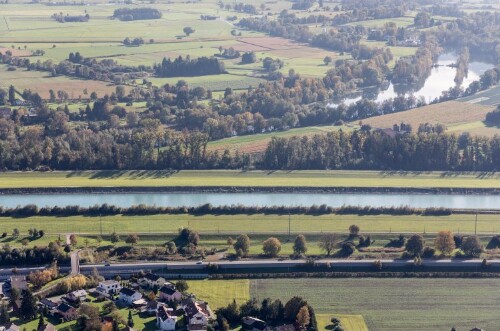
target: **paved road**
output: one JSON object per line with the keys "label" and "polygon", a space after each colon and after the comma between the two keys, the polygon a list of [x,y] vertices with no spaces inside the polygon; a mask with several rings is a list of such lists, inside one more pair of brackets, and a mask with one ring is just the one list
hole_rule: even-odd
{"label": "paved road", "polygon": [[[167,263],[163,262],[141,262],[130,265],[123,263],[106,266],[100,265],[82,265],[80,270],[84,273],[90,273],[95,268],[101,273],[116,273],[123,272],[127,273],[136,272],[142,270],[152,270],[165,268],[169,271],[175,272],[190,271],[188,272],[205,270],[209,263],[207,262],[171,262]],[[245,269],[250,270],[254,269],[279,268],[293,268],[303,266],[307,264],[307,260],[249,260],[247,261],[220,261],[216,262],[220,270],[228,270]],[[435,267],[466,268],[481,267],[482,260],[478,259],[464,260],[448,259],[440,260],[424,260],[423,265],[431,268]],[[324,259],[316,261],[316,264],[321,265],[329,264],[331,268],[362,268],[371,267],[376,260],[375,259],[353,260]],[[412,259],[408,260],[400,260],[382,259],[381,261],[384,266],[401,267],[410,266],[414,263]],[[489,262],[492,267],[500,267],[500,260],[491,260]]]}
{"label": "paved road", "polygon": [[[187,262],[151,262],[119,263],[107,265],[102,264],[84,265],[80,265],[80,270],[82,273],[91,274],[95,268],[101,274],[106,276],[120,274],[126,275],[140,271],[155,270],[164,268],[175,273],[190,272],[198,272],[203,273],[209,263],[203,262],[191,261]],[[307,264],[307,260],[302,259],[300,260],[256,260],[232,261],[221,261],[215,262],[218,266],[220,270],[234,270],[238,269],[250,271],[253,269],[280,268],[293,268],[303,266]],[[468,269],[481,267],[482,259],[473,259],[465,260],[449,259],[431,260],[427,259],[423,261],[423,266],[430,268],[438,268],[448,267],[456,270],[461,268]],[[353,268],[351,269],[371,267],[377,259],[351,260],[325,259],[316,260],[316,264],[321,265],[329,264],[332,269],[339,268]],[[413,265],[413,259],[402,260],[381,259],[382,264],[387,267],[403,267]],[[28,274],[33,271],[42,269],[45,267],[31,267],[29,268],[17,268],[17,274]],[[6,278],[12,274],[12,269],[8,268],[0,269],[0,278]],[[496,268],[500,267],[500,259],[488,261],[492,268]],[[64,266],[59,269],[64,272],[69,272],[72,268],[68,266]]]}

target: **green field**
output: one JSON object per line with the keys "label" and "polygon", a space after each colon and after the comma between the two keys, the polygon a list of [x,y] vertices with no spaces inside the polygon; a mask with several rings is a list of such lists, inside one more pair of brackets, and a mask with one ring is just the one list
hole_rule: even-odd
{"label": "green field", "polygon": [[500,322],[500,316],[497,312],[500,308],[500,293],[497,289],[500,285],[500,279],[380,279],[364,278],[362,279],[262,279],[250,281],[250,295],[261,300],[267,297],[276,297],[286,300],[293,296],[302,296],[313,306],[317,314],[329,314],[333,317],[337,314],[349,314],[362,315],[370,331],[401,330],[448,330],[455,326],[460,330],[469,330],[475,326],[487,330],[496,330]]}
{"label": "green field", "polygon": [[241,153],[248,153],[248,154],[264,152],[268,144],[273,137],[311,136],[315,134],[324,134],[329,132],[341,130],[348,131],[352,130],[352,126],[311,126],[309,127],[297,128],[284,131],[271,132],[258,134],[232,137],[209,142],[208,146],[209,150],[216,150],[222,152],[226,149],[233,153],[237,151]]}
{"label": "green field", "polygon": [[[31,241],[30,245],[45,245],[60,238],[64,241],[66,234],[75,233],[80,237],[78,244],[83,247],[87,237],[89,245],[95,246],[97,236],[101,230],[105,240],[100,245],[109,245],[107,234],[116,232],[122,235],[122,245],[126,234],[137,233],[140,237],[138,246],[143,247],[161,246],[177,237],[178,229],[189,228],[199,232],[201,237],[201,246],[222,249],[228,248],[226,241],[229,235],[234,238],[243,233],[247,233],[252,240],[251,254],[261,254],[262,242],[270,236],[277,236],[282,242],[281,255],[292,255],[293,240],[288,243],[288,215],[241,215],[219,216],[208,215],[202,216],[178,215],[152,215],[150,216],[124,216],[92,217],[77,216],[71,217],[58,217],[0,218],[0,233],[5,232],[9,235],[0,240],[0,244],[6,244],[19,247],[30,229],[34,228],[45,231],[46,235],[42,238]],[[386,216],[328,215],[320,216],[292,215],[290,225],[291,239],[300,234],[306,235],[310,254],[322,254],[317,242],[322,233],[333,232],[347,236],[349,226],[355,224],[359,226],[363,235],[370,234],[376,242],[374,246],[379,247],[384,246],[390,238],[395,238],[401,233],[426,233],[426,243],[432,245],[434,234],[442,230],[449,230],[460,234],[474,233],[475,215],[462,214],[442,217],[410,216]],[[497,215],[478,215],[477,230],[483,239],[483,245],[487,244],[493,233],[500,233],[500,223]],[[10,235],[15,228],[19,229],[21,236],[15,240]]]}
{"label": "green field", "polygon": [[498,188],[500,183],[500,173],[423,172],[402,172],[356,171],[232,171],[228,170],[198,171],[137,171],[83,171],[65,172],[61,171],[47,172],[10,172],[0,173],[0,188],[26,188],[89,187],[157,187],[163,186],[174,187],[185,186],[192,187],[207,186],[230,187],[373,187],[430,188]]}
{"label": "green field", "polygon": [[250,287],[250,281],[245,279],[241,280],[226,280],[222,281],[200,280],[188,280],[189,292],[195,294],[198,298],[208,302],[212,310],[226,306],[235,300],[238,304],[242,304],[250,299],[250,295],[249,291]]}

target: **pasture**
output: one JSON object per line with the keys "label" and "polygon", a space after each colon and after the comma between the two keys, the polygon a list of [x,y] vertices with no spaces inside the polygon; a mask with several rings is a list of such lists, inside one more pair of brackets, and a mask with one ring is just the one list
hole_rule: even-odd
{"label": "pasture", "polygon": [[469,330],[475,327],[494,330],[500,323],[500,315],[496,314],[500,307],[500,291],[491,290],[500,287],[500,279],[385,279],[363,278],[361,279],[262,279],[250,281],[250,295],[260,300],[269,297],[287,300],[293,296],[301,296],[313,306],[317,314],[327,314],[332,317],[338,314],[351,314],[362,315],[369,331],[398,330],[447,330],[455,326],[459,330]]}
{"label": "pasture", "polygon": [[51,77],[49,72],[32,71],[28,71],[23,68],[19,68],[15,71],[8,71],[6,65],[0,65],[0,75],[2,78],[0,81],[0,88],[8,89],[12,84],[20,94],[26,89],[39,93],[42,98],[48,99],[50,89],[54,90],[57,94],[57,90],[65,90],[69,95],[70,99],[78,99],[80,96],[86,98],[89,97],[83,94],[86,88],[89,94],[94,91],[101,97],[106,94],[110,94],[115,91],[116,86],[110,83],[106,82],[91,80],[85,80],[63,76]]}
{"label": "pasture", "polygon": [[[67,233],[76,233],[94,235],[100,234],[101,228],[104,236],[115,231],[122,234],[139,233],[145,236],[149,235],[160,234],[166,238],[176,236],[180,228],[188,228],[209,235],[238,235],[245,232],[251,235],[287,235],[289,215],[242,214],[232,215],[192,215],[186,214],[174,215],[164,214],[162,215],[134,216],[124,216],[120,215],[96,217],[84,216],[58,217],[48,217],[38,216],[22,218],[1,217],[0,231],[11,235],[13,228],[18,228],[22,234],[27,234],[30,228],[44,229],[45,233],[55,235]],[[403,216],[376,215],[372,216],[344,215],[332,215],[315,216],[309,215],[290,215],[290,230],[292,235],[303,234],[316,235],[327,232],[347,233],[350,225],[357,224],[363,234],[392,233],[396,236],[400,233],[435,233],[445,229],[460,233],[474,233],[475,214],[456,214],[449,216],[419,216],[415,215]],[[497,215],[480,214],[478,218],[477,229],[478,233],[500,233],[500,225]],[[212,238],[216,241],[221,238]]]}
{"label": "pasture", "polygon": [[238,304],[242,304],[250,299],[250,280],[241,279],[243,280],[226,280],[222,281],[202,280],[189,280],[188,283],[189,288],[188,292],[195,294],[197,298],[208,302],[213,311],[218,308],[224,307],[233,302],[233,298]]}
{"label": "pasture", "polygon": [[468,172],[446,172],[364,171],[339,170],[317,171],[248,171],[226,170],[186,171],[85,171],[23,172],[6,172],[0,173],[0,188],[6,189],[21,188],[91,187],[197,187],[204,186],[227,187],[373,187],[428,188],[497,188],[500,181],[500,173]]}
{"label": "pasture", "polygon": [[352,129],[347,126],[311,126],[309,127],[291,129],[286,131],[272,132],[226,138],[209,142],[208,147],[209,150],[222,152],[226,149],[233,153],[237,151],[249,154],[264,152],[268,144],[273,137],[311,136],[317,134],[322,134],[342,129],[343,131]]}

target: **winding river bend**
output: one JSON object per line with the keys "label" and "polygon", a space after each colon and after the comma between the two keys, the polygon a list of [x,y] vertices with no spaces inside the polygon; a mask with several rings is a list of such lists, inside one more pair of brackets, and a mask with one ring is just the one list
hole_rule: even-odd
{"label": "winding river bend", "polygon": [[[403,95],[407,96],[413,94],[416,98],[423,97],[427,103],[435,99],[440,97],[442,92],[446,91],[455,86],[454,80],[456,73],[456,68],[449,66],[455,63],[457,59],[457,55],[452,53],[441,54],[436,63],[437,66],[433,67],[430,74],[427,78],[422,86],[396,86],[391,83],[383,90],[376,88],[367,88],[363,90],[362,94],[357,95],[338,100],[334,100],[333,106],[341,102],[346,105],[350,105],[365,98],[379,103]],[[473,81],[477,81],[485,71],[494,67],[492,64],[475,60],[469,63],[468,72],[461,85],[462,89],[466,89]]]}
{"label": "winding river bend", "polygon": [[209,203],[215,206],[232,205],[257,206],[300,206],[325,205],[333,207],[340,207],[344,205],[381,207],[406,206],[417,208],[440,207],[458,209],[500,209],[500,196],[491,194],[472,195],[460,194],[421,194],[401,193],[397,194],[367,193],[360,194],[356,193],[343,194],[339,193],[108,193],[104,194],[88,193],[78,193],[76,194],[12,194],[0,195],[0,206],[12,208],[29,204],[34,204],[40,207],[49,206],[60,206],[77,205],[85,207],[107,203],[107,204],[122,207],[128,207],[141,204],[168,207],[194,207]]}

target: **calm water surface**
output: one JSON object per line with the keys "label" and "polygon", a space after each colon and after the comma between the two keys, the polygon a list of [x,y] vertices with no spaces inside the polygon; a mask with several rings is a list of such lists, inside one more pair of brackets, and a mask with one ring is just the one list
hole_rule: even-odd
{"label": "calm water surface", "polygon": [[127,194],[121,193],[99,194],[86,194],[48,194],[38,195],[34,194],[20,195],[0,195],[0,206],[13,208],[19,205],[35,204],[40,207],[47,206],[57,206],[78,205],[86,207],[105,203],[122,207],[128,207],[141,204],[169,207],[190,206],[197,206],[209,203],[215,206],[227,205],[264,206],[282,205],[287,206],[307,206],[324,204],[333,207],[339,207],[343,205],[378,206],[399,206],[406,205],[417,208],[438,207],[476,209],[493,209],[500,208],[500,195],[463,195],[431,194],[427,195],[421,194],[382,194],[378,193],[362,194],[337,194],[315,193],[137,193]]}

